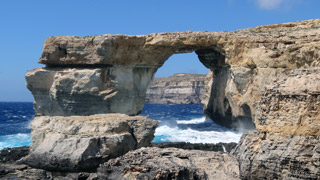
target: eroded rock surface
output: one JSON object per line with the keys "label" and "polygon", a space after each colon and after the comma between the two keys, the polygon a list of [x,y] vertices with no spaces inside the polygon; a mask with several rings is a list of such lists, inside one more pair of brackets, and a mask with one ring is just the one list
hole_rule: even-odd
{"label": "eroded rock surface", "polygon": [[151,87],[147,90],[146,97],[146,103],[149,104],[201,104],[201,98],[204,93],[205,89],[205,75],[197,74],[190,74],[181,73],[165,78],[157,78],[153,80]]}
{"label": "eroded rock surface", "polygon": [[320,68],[312,68],[310,69],[306,69],[292,70],[288,75],[284,74],[277,76],[278,80],[268,87],[261,100],[257,109],[255,123],[259,132],[288,134],[291,135],[303,135],[320,136]]}
{"label": "eroded rock surface", "polygon": [[167,148],[176,148],[188,150],[192,150],[211,151],[216,151],[225,152],[229,152],[238,144],[236,143],[218,143],[214,144],[200,143],[179,142],[163,142],[161,143],[152,143],[152,147]]}
{"label": "eroded rock surface", "polygon": [[109,113],[121,113],[131,115],[135,115],[141,112],[144,104],[146,91],[150,83],[156,69],[152,68],[114,67],[107,67],[105,68],[40,68],[28,72],[26,76],[27,86],[34,96],[34,108],[37,115],[50,116],[91,115]]}
{"label": "eroded rock surface", "polygon": [[243,136],[237,146],[233,153],[237,158],[240,164],[241,178],[246,179],[320,179],[320,114],[320,68],[305,69],[293,70],[288,74],[284,74],[277,76],[277,80],[267,88],[257,108],[255,123],[257,127],[257,132],[251,132]]}
{"label": "eroded rock surface", "polygon": [[320,178],[320,136],[308,136],[296,135],[298,136],[275,134],[265,134],[252,131],[244,135],[233,152],[240,164],[240,169],[241,179],[308,179],[312,179],[316,180]]}
{"label": "eroded rock surface", "polygon": [[[69,170],[90,169],[92,164],[97,165],[103,160],[118,156],[143,145],[139,145],[139,138],[143,144],[150,142],[148,133],[144,134],[144,128],[153,135],[155,124],[148,120],[133,122],[128,116],[115,122],[102,119],[99,115],[76,117],[72,115],[88,115],[110,113],[138,114],[142,111],[146,90],[150,85],[155,71],[173,54],[180,53],[195,52],[204,66],[210,69],[206,79],[205,93],[202,102],[206,114],[219,124],[230,127],[257,128],[257,133],[250,133],[244,136],[233,153],[240,163],[240,178],[248,179],[319,179],[319,115],[320,19],[281,24],[261,26],[232,32],[203,32],[157,33],[139,36],[113,35],[90,36],[86,37],[67,36],[51,37],[47,39],[39,62],[47,67],[29,71],[26,77],[28,86],[35,98],[34,106],[37,115],[55,116],[53,117],[36,117],[32,124],[32,147],[28,162],[34,166],[40,166],[50,169]],[[239,178],[233,167],[238,164],[233,160],[225,160],[230,155],[202,154],[198,156],[192,151],[151,149],[138,150],[103,165],[100,169],[100,177],[109,175],[110,179],[118,177],[168,177],[205,178],[217,177]],[[69,116],[71,117],[59,117],[55,115]],[[136,155],[141,161],[135,160]],[[214,162],[218,163],[211,164],[207,160]]]}
{"label": "eroded rock surface", "polygon": [[27,155],[29,152],[29,147],[25,146],[21,147],[11,148],[5,148],[0,150],[0,163],[11,163],[16,161]]}
{"label": "eroded rock surface", "polygon": [[[205,113],[219,124],[230,126],[241,121],[251,122],[255,114],[255,109],[259,101],[265,86],[274,81],[275,76],[292,69],[315,67],[320,66],[319,58],[320,38],[320,19],[282,24],[261,26],[232,32],[203,32],[157,33],[136,36],[120,35],[107,35],[80,37],[72,36],[60,36],[48,38],[45,42],[42,55],[39,61],[48,67],[27,73],[27,83],[29,88],[35,96],[35,109],[38,114],[47,115],[83,115],[103,113],[125,113],[131,115],[138,114],[142,109],[146,90],[150,84],[153,74],[171,55],[178,53],[197,52],[200,61],[210,70],[205,96],[203,101]],[[88,71],[76,79],[82,79],[75,82],[71,79],[62,81],[57,75],[50,75],[53,71],[67,71],[71,67],[75,68],[74,71]],[[101,76],[108,82],[89,76],[93,73],[89,71],[111,72]],[[82,81],[93,81],[99,87],[92,89],[90,85],[85,83],[78,85]],[[65,90],[65,95],[58,86],[73,87]],[[41,75],[35,75],[37,71],[49,76],[45,77]],[[122,86],[122,82],[128,83],[129,88]],[[46,84],[46,87],[39,87],[38,84]],[[76,76],[71,73],[64,76]],[[46,104],[52,104],[48,109]],[[79,89],[88,89],[83,91]]]}
{"label": "eroded rock surface", "polygon": [[226,180],[239,179],[239,168],[238,163],[235,158],[225,153],[191,150],[185,150],[173,148],[166,148],[162,149],[158,148],[142,148],[138,150],[131,151],[123,156],[109,161],[101,165],[98,169],[98,176],[102,179],[176,179],[174,180],[183,179],[213,179]]}
{"label": "eroded rock surface", "polygon": [[108,160],[108,159],[117,157],[137,148],[145,146],[149,146],[154,136],[154,132],[157,125],[157,122],[142,116],[134,116],[130,117],[123,114],[100,114],[102,115],[82,116],[73,116],[67,117],[55,116],[49,117],[47,116],[37,117],[32,121],[31,126],[32,131],[31,135],[32,139],[30,154],[22,161],[33,167],[57,171],[77,171],[82,170],[87,171],[94,170],[99,164]]}

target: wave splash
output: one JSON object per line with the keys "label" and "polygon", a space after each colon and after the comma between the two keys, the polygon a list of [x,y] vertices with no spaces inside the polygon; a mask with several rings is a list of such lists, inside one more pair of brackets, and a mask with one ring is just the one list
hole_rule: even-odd
{"label": "wave splash", "polygon": [[31,142],[31,139],[30,134],[22,133],[17,133],[19,134],[15,134],[0,136],[0,149],[2,149],[8,147],[12,148],[12,147],[29,146]]}
{"label": "wave splash", "polygon": [[196,118],[189,120],[176,120],[176,123],[163,123],[163,121],[160,121],[160,126],[156,129],[155,136],[153,142],[179,142],[202,143],[214,143],[225,142],[223,143],[238,142],[242,134],[242,133],[220,126],[216,124],[211,120],[204,117],[200,118]]}

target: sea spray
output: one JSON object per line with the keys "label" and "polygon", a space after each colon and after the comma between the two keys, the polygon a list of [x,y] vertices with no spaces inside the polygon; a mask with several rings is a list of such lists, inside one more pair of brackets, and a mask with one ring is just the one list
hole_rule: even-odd
{"label": "sea spray", "polygon": [[18,133],[19,134],[14,134],[10,135],[0,136],[0,149],[1,149],[8,147],[14,147],[25,146],[29,146],[31,142],[31,139],[30,134],[26,134]]}
{"label": "sea spray", "polygon": [[201,105],[154,105],[146,104],[142,115],[148,116],[150,118],[159,121],[159,125],[155,133],[155,137],[153,142],[180,142],[201,143],[238,142],[242,134],[233,129],[223,127],[216,124],[210,119],[204,117],[203,111]]}
{"label": "sea spray", "polygon": [[[161,125],[156,129],[155,138],[153,142],[179,142],[202,143],[216,143],[223,142],[227,143],[232,142],[238,142],[242,134],[232,130],[227,130],[226,128],[220,127],[213,122],[209,123],[202,123],[200,120],[197,124],[198,119],[196,120],[189,120],[193,123],[185,123],[188,125],[198,125],[196,126],[190,126],[186,128],[183,126],[179,126],[179,124],[175,127],[170,127],[166,125]],[[184,120],[180,122],[186,122]]]}
{"label": "sea spray", "polygon": [[[141,115],[146,116],[152,119],[159,121],[159,125],[156,131],[153,142],[181,142],[201,143],[238,142],[242,133],[234,130],[217,125],[211,120],[204,117],[203,110],[201,105],[156,105],[146,104]],[[33,107],[32,103],[0,103],[0,108],[2,113],[0,113],[0,149],[7,147],[13,147],[29,145],[31,141],[30,132],[30,123],[34,115]]]}

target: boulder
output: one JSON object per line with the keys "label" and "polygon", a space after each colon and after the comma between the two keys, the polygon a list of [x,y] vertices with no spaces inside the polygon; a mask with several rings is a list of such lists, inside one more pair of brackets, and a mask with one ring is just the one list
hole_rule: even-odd
{"label": "boulder", "polygon": [[29,152],[29,147],[25,146],[21,147],[9,148],[5,148],[1,150],[0,151],[0,163],[11,163],[16,161],[22,158],[28,154]]}
{"label": "boulder", "polygon": [[83,116],[72,116],[68,117],[56,116],[45,116],[35,117],[31,124],[32,134],[31,132],[32,141],[29,155],[23,159],[23,162],[33,167],[56,171],[92,171],[101,163],[107,161],[108,159],[117,157],[137,148],[145,146],[149,146],[154,136],[154,132],[157,125],[157,122],[142,116],[129,116],[122,114],[99,114],[101,115]]}
{"label": "boulder", "polygon": [[128,153],[118,158],[110,160],[103,164],[102,163],[98,169],[98,178],[103,179],[172,179],[176,180],[181,179],[211,179],[228,180],[239,179],[239,168],[238,163],[235,158],[225,153],[214,152],[194,150],[185,150],[173,148],[166,148],[162,149],[153,147],[151,148],[142,148]]}

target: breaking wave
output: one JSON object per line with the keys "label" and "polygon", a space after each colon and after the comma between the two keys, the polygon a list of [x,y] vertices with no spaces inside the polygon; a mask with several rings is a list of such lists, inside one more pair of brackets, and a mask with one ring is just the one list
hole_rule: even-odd
{"label": "breaking wave", "polygon": [[211,120],[207,120],[203,117],[189,120],[177,120],[177,126],[161,125],[156,129],[155,137],[153,142],[179,142],[202,143],[216,143],[223,142],[227,143],[234,142],[238,142],[242,134],[233,130],[222,127],[216,124]]}
{"label": "breaking wave", "polygon": [[29,146],[31,142],[31,139],[30,134],[25,134],[19,133],[17,134],[16,134],[0,136],[0,149],[2,149],[8,147],[14,147],[25,146]]}

